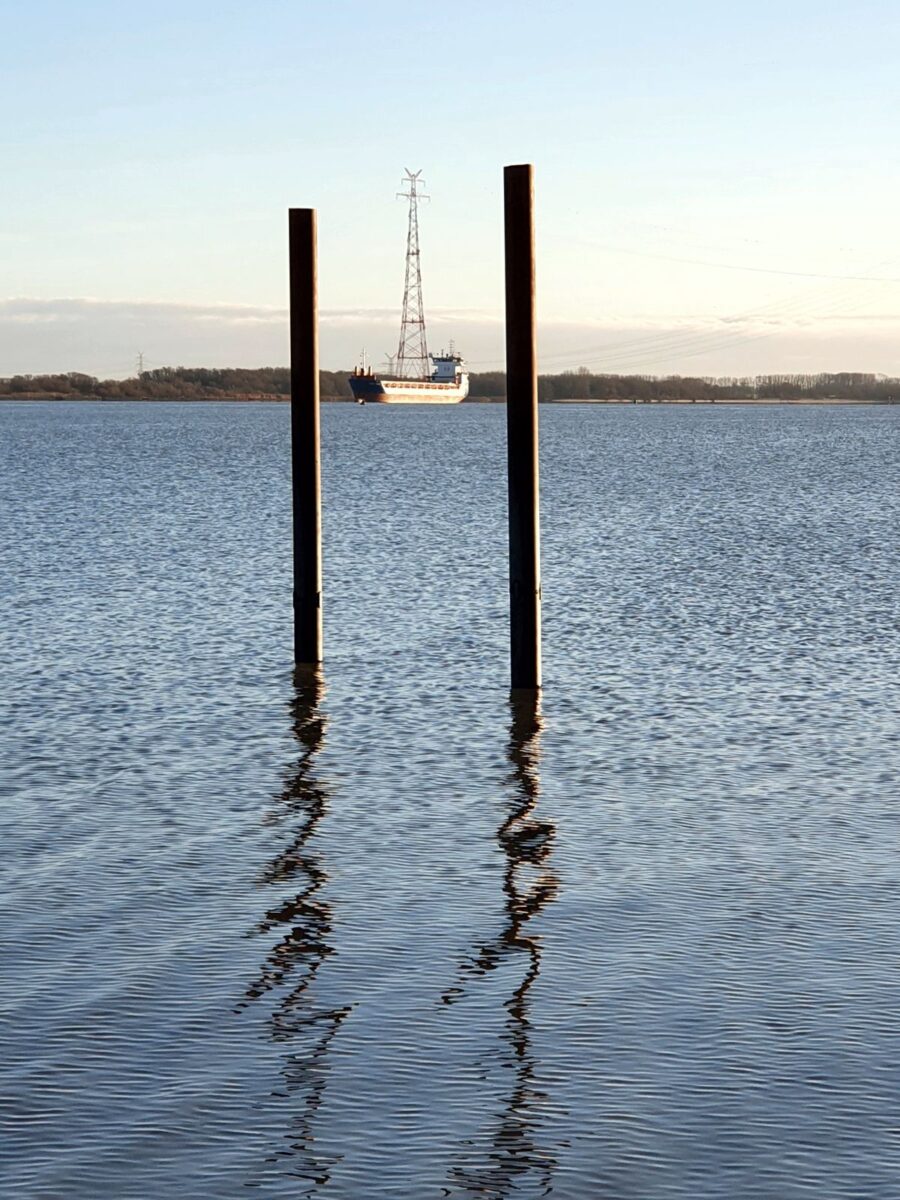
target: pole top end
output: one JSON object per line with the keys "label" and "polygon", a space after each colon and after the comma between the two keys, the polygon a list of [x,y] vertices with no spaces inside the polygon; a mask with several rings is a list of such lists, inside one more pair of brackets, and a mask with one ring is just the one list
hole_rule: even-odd
{"label": "pole top end", "polygon": [[288,209],[288,220],[289,228],[298,231],[307,230],[314,232],[317,226],[317,210],[314,208],[294,208],[292,207]]}

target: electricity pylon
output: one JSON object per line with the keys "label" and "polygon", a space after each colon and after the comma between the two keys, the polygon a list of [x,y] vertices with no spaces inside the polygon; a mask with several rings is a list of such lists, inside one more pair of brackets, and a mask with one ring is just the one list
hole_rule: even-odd
{"label": "electricity pylon", "polygon": [[421,178],[421,170],[413,173],[407,169],[403,181],[408,190],[398,193],[398,197],[408,198],[409,212],[405,280],[400,338],[397,356],[397,376],[401,378],[427,379],[430,375],[423,302],[419,249],[417,205],[420,198],[427,199],[417,188],[425,183]]}

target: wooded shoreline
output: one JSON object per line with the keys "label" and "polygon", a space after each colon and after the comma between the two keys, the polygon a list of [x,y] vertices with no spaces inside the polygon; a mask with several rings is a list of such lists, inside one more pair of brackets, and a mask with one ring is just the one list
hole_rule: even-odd
{"label": "wooded shoreline", "polygon": [[[800,375],[767,375],[733,378],[600,374],[583,370],[538,376],[538,391],[541,402],[616,404],[761,404],[784,403],[852,404],[892,404],[900,401],[900,379],[863,373]],[[290,397],[290,368],[233,369],[176,367],[151,370],[125,380],[103,380],[78,372],[53,375],[21,375],[0,379],[0,398],[11,400],[255,401],[286,402]],[[473,373],[470,377],[470,396],[464,403],[505,401],[506,376],[504,371]],[[320,371],[320,397],[327,402],[352,401],[347,372]]]}

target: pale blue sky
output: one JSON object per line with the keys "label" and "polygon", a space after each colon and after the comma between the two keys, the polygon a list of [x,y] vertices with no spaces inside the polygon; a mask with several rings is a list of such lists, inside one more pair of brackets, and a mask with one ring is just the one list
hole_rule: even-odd
{"label": "pale blue sky", "polygon": [[[285,362],[285,209],[291,204],[319,207],[324,365],[350,365],[365,341],[376,355],[396,341],[405,234],[403,206],[393,198],[404,166],[423,169],[433,201],[422,215],[424,294],[436,338],[454,335],[477,364],[500,365],[502,293],[501,173],[504,162],[534,161],[537,173],[541,342],[547,366],[687,372],[826,368],[900,371],[900,284],[868,278],[900,279],[898,112],[900,108],[900,7],[895,3],[611,4],[464,2],[441,7],[377,2],[122,5],[88,0],[79,5],[38,2],[4,7],[3,185],[0,189],[0,373],[70,367],[124,375],[141,348],[151,362]],[[60,307],[56,302],[85,299],[106,303]]]}

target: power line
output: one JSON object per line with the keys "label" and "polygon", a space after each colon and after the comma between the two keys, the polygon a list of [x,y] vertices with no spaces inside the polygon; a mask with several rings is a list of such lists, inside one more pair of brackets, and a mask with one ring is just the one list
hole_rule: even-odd
{"label": "power line", "polygon": [[791,277],[821,279],[840,281],[857,281],[900,284],[900,277],[892,277],[801,271],[711,261],[629,249],[579,238],[565,238],[564,240],[613,253],[656,260],[667,261],[716,269],[767,274]]}
{"label": "power line", "polygon": [[[781,329],[767,330],[757,334],[741,334],[736,338],[731,328],[680,333],[671,331],[655,335],[644,334],[613,344],[585,346],[541,357],[542,363],[565,363],[579,361],[584,364],[585,356],[602,357],[607,364],[612,359],[628,366],[647,362],[647,354],[655,354],[658,362],[660,353],[695,353],[705,349],[711,350],[745,341],[778,335]],[[852,307],[857,309],[878,291],[877,284],[885,281],[885,277],[853,276],[847,278],[853,283],[866,279],[870,285],[863,289],[847,286],[829,289],[830,298],[824,305],[818,297],[807,294],[785,302],[776,301],[727,319],[733,324],[771,315],[802,317],[826,315],[847,304],[847,297],[856,296]],[[893,266],[893,260],[885,260],[880,266]]]}
{"label": "power line", "polygon": [[[674,356],[695,357],[700,354],[777,336],[784,331],[780,327],[756,332],[738,332],[735,328],[649,333],[602,345],[595,343],[540,356],[540,365],[553,371],[565,369],[569,366],[595,366],[606,371],[632,371],[658,363]],[[878,289],[874,287],[865,288],[861,294],[857,288],[833,288],[828,299],[806,296],[786,302],[778,301],[727,319],[732,326],[772,314],[796,319],[825,317],[839,310],[861,308]],[[848,297],[856,292],[856,301],[848,304]],[[481,363],[499,363],[500,359],[490,359]],[[502,362],[497,369],[502,370]]]}
{"label": "power line", "polygon": [[[782,327],[755,333],[738,333],[733,330],[714,330],[689,334],[671,334],[645,340],[643,344],[627,343],[620,347],[615,345],[597,348],[598,357],[602,356],[607,363],[611,360],[625,367],[642,365],[675,355],[694,356],[698,353],[726,348],[746,342],[777,336],[784,331]],[[824,307],[819,306],[818,313],[823,316],[847,305],[846,295],[840,294],[833,298],[831,304]],[[808,310],[808,305],[795,305],[792,315],[785,309],[781,310],[782,314],[802,318]],[[855,307],[861,307],[869,296],[857,297]],[[655,356],[648,360],[648,355]]]}

